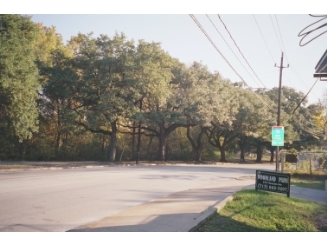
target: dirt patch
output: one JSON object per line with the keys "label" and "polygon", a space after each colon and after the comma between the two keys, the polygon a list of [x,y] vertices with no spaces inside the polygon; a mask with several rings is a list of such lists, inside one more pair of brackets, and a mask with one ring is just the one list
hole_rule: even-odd
{"label": "dirt patch", "polygon": [[327,219],[326,215],[322,214],[320,214],[314,217],[314,223],[318,231],[323,232],[327,232]]}

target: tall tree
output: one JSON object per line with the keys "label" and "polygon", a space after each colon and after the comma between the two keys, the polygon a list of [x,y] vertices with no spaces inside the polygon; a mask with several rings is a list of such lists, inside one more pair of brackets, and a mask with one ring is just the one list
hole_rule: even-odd
{"label": "tall tree", "polygon": [[209,134],[208,134],[211,144],[220,149],[221,155],[220,161],[226,162],[225,153],[226,149],[238,143],[241,153],[240,159],[244,161],[245,147],[249,142],[250,138],[262,139],[268,133],[270,126],[270,122],[272,122],[272,112],[270,112],[263,103],[263,99],[259,100],[255,94],[250,91],[237,87],[233,89],[234,100],[230,107],[233,119],[229,122],[223,121],[212,122],[212,128],[208,130]]}
{"label": "tall tree", "polygon": [[221,78],[220,74],[216,72],[212,74],[208,69],[208,68],[200,63],[195,62],[188,68],[187,79],[189,83],[187,88],[184,93],[184,97],[187,105],[185,109],[185,114],[189,122],[195,125],[198,124],[198,131],[190,131],[191,126],[188,126],[187,133],[187,137],[192,147],[196,161],[201,161],[201,155],[205,133],[206,129],[210,128],[212,122],[216,120],[222,120],[227,119],[227,113],[225,107],[225,100],[228,95],[227,91],[228,82]]}
{"label": "tall tree", "polygon": [[221,97],[222,103],[217,110],[217,115],[211,118],[210,125],[205,132],[208,137],[209,143],[214,147],[219,149],[220,153],[220,162],[227,162],[226,157],[226,149],[234,144],[235,141],[238,136],[238,132],[233,129],[233,123],[236,119],[236,115],[238,111],[239,104],[238,97],[238,91],[232,87],[230,83],[227,83],[223,89],[221,93],[218,93],[217,97]]}
{"label": "tall tree", "polygon": [[74,101],[74,86],[79,77],[73,67],[71,58],[64,53],[62,49],[58,49],[51,52],[50,60],[47,63],[39,62],[40,80],[43,85],[40,95],[39,105],[40,109],[40,116],[43,120],[41,121],[47,124],[52,125],[54,130],[53,135],[55,139],[54,150],[58,158],[59,150],[63,143],[62,138],[63,134],[69,134],[74,132],[74,122],[75,116],[72,111],[71,108]]}
{"label": "tall tree", "polygon": [[38,113],[36,101],[38,97],[37,90],[41,88],[38,79],[38,71],[35,62],[35,54],[34,47],[37,37],[37,26],[31,21],[31,17],[19,15],[0,15],[0,94],[5,96],[1,106],[6,112],[6,118],[1,120],[7,120],[14,134],[21,144],[20,159],[24,159],[25,146],[25,142],[32,137],[32,133],[37,131],[38,120]]}
{"label": "tall tree", "polygon": [[123,34],[116,34],[112,39],[105,35],[101,35],[97,38],[93,38],[91,34],[87,35],[79,34],[70,40],[70,46],[74,52],[75,57],[74,62],[77,73],[80,74],[80,79],[76,81],[74,87],[75,93],[74,102],[74,109],[78,116],[76,122],[85,128],[85,129],[94,133],[102,133],[111,137],[109,146],[108,157],[108,161],[115,161],[117,134],[117,123],[121,120],[130,116],[133,110],[133,104],[135,97],[135,85],[136,81],[132,74],[134,65],[133,60],[135,49],[133,41],[127,41],[125,35]]}

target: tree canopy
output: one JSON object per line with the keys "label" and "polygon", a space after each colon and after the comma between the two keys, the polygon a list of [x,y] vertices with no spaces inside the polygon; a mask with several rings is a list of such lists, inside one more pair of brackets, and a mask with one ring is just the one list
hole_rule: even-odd
{"label": "tree canopy", "polygon": [[[271,145],[271,127],[276,124],[278,88],[254,91],[244,87],[242,82],[234,82],[222,77],[220,72],[211,72],[205,64],[194,62],[190,65],[186,65],[163,50],[160,43],[152,42],[128,40],[124,33],[116,33],[111,37],[102,34],[96,37],[92,33],[86,34],[78,33],[65,44],[55,28],[32,22],[31,17],[23,15],[0,15],[0,143],[2,147],[0,151],[0,159],[23,159],[25,151],[27,160],[105,160],[109,161],[142,159],[163,161],[175,159],[200,161],[204,160],[227,161],[227,152],[240,152],[240,159],[244,160],[246,151],[257,151],[257,161],[261,161],[264,146],[271,151],[273,160],[273,149]],[[294,148],[298,149],[323,147],[326,140],[326,104],[320,102],[307,106],[306,100],[298,107],[305,94],[289,87],[282,87],[281,123],[285,128],[285,149]]]}

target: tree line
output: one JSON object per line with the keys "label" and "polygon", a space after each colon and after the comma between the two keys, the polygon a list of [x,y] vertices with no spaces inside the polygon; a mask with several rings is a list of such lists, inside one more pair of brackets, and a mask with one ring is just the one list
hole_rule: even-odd
{"label": "tree line", "polygon": [[[171,160],[200,160],[227,161],[227,152],[239,152],[242,161],[245,157],[245,153],[255,149],[257,154],[257,161],[261,162],[263,149],[270,150],[272,162],[275,148],[271,147],[271,127],[276,124],[278,88],[254,91],[243,87],[243,82],[234,82],[222,77],[219,72],[210,72],[206,65],[196,62],[188,66],[170,55],[162,49],[159,43],[152,42],[128,40],[124,33],[117,33],[112,37],[105,35],[94,37],[92,33],[88,34],[77,33],[65,45],[54,27],[48,27],[32,22],[30,16],[16,15],[0,15],[0,160],[89,160],[114,161],[139,159],[164,161]],[[326,124],[325,104],[321,102],[306,106],[306,99],[296,111],[292,112],[305,95],[301,92],[289,87],[283,87],[281,123],[285,128],[285,148],[303,149],[325,146]]]}

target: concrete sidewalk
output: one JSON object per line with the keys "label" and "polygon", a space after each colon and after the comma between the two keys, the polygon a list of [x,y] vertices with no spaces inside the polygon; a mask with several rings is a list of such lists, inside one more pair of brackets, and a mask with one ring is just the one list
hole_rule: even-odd
{"label": "concrete sidewalk", "polygon": [[314,189],[309,189],[300,187],[292,186],[291,185],[291,190],[290,197],[292,197],[306,200],[320,203],[327,204],[327,191]]}
{"label": "concrete sidewalk", "polygon": [[[234,193],[244,188],[254,189],[254,178],[246,177],[246,178],[217,183],[212,185],[180,192],[146,203],[134,207],[103,219],[99,221],[86,224],[75,229],[69,230],[71,232],[187,232],[196,227],[201,222],[218,210],[224,207],[227,201],[231,200]],[[299,198],[322,203],[327,204],[327,191],[322,191],[291,186],[291,197]]]}

